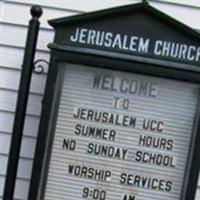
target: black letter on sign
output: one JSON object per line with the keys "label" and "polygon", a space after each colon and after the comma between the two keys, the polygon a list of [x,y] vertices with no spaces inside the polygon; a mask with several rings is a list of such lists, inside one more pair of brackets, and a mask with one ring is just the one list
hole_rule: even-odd
{"label": "black letter on sign", "polygon": [[64,149],[71,150],[71,151],[75,150],[76,146],[76,142],[77,141],[73,140],[68,139],[66,142],[66,139],[63,140],[63,144],[62,148]]}

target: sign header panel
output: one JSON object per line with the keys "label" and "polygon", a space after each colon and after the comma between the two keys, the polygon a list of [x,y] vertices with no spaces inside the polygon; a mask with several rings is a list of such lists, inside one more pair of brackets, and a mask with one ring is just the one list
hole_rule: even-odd
{"label": "sign header panel", "polygon": [[191,140],[195,115],[198,99],[198,95],[199,85],[190,83],[130,73],[71,64],[61,63],[60,67],[64,68],[62,88],[54,137],[50,158],[50,162],[47,177],[46,187],[44,193],[44,199],[63,199],[67,197],[68,200],[86,199],[109,200],[147,200],[151,199],[164,200],[175,200],[180,199],[186,169],[189,147]]}
{"label": "sign header panel", "polygon": [[116,8],[108,10],[86,14],[75,17],[57,19],[59,20],[50,21],[50,24],[54,26],[57,32],[57,36],[54,42],[58,45],[63,45],[67,47],[82,48],[86,51],[89,49],[132,55],[141,57],[187,64],[198,65],[200,64],[200,37],[198,33],[166,15],[147,4],[137,4],[126,7]]}

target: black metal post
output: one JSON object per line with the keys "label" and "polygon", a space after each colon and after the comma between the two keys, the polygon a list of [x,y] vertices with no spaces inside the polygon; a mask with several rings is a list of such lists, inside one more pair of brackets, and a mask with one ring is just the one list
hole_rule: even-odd
{"label": "black metal post", "polygon": [[17,100],[15,117],[14,122],[11,142],[9,155],[7,169],[5,184],[3,196],[3,200],[10,200],[14,199],[13,195],[14,195],[15,182],[16,178],[19,158],[21,144],[23,132],[25,118],[29,92],[30,85],[33,68],[33,64],[37,41],[40,21],[38,20],[42,14],[42,10],[40,6],[34,6],[31,7],[30,13],[31,11],[32,18],[29,22],[29,26],[28,31],[26,43],[24,56],[21,76],[20,83]]}

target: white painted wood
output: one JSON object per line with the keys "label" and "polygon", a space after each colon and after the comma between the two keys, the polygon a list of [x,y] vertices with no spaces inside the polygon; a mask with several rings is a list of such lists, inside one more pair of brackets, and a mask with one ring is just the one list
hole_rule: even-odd
{"label": "white painted wood", "polygon": [[[24,136],[26,136],[36,138],[38,129],[39,121],[39,117],[28,115],[27,115],[25,120],[24,133],[23,132]],[[12,134],[12,129],[14,117],[14,112],[2,112],[1,110],[0,115],[1,122],[0,125],[0,130],[3,132]]]}
{"label": "white painted wood", "polygon": [[[20,47],[20,48],[15,47],[17,46],[11,46],[13,45],[8,46],[0,44],[0,66],[13,69],[21,69],[22,62],[23,58],[24,48]],[[49,53],[43,51],[39,51],[39,49],[36,53],[35,58],[35,60],[42,59],[46,61],[49,61]],[[47,72],[47,67],[45,64],[45,72]],[[1,28],[1,24],[0,26]],[[13,56],[10,56],[11,55]]]}
{"label": "white painted wood", "polygon": [[194,29],[200,29],[200,8],[189,7],[177,6],[170,4],[165,4],[157,2],[153,2],[152,5],[156,8],[164,12],[165,12],[170,16],[183,23],[189,26]]}
{"label": "white painted wood", "polygon": [[[27,32],[27,28],[22,26],[15,26],[8,24],[2,24],[0,25],[3,30],[4,30],[2,35],[1,33],[0,43],[4,45],[6,45],[18,47],[24,47],[25,45],[25,40]],[[47,44],[53,41],[53,36],[54,36],[52,31],[42,30],[41,30],[39,34],[38,40],[37,49],[48,51],[50,50],[47,48]],[[12,33],[15,32],[15,34]]]}
{"label": "white painted wood", "polygon": [[149,1],[154,1],[170,4],[177,4],[181,6],[184,6],[182,5],[186,6],[199,7],[200,9],[200,4],[199,0],[151,0]]}
{"label": "white painted wood", "polygon": [[[22,145],[20,156],[22,157],[29,158],[33,158],[35,143],[36,139],[24,137],[23,136]],[[0,140],[2,144],[1,146],[0,144],[0,152],[3,154],[8,155],[9,151],[10,142],[11,136],[10,134],[5,134],[0,132]]]}
{"label": "white painted wood", "polygon": [[[53,1],[45,0],[6,0],[6,2],[14,3],[15,2],[17,3],[32,4],[34,3],[39,4],[43,6],[46,6],[54,8],[59,8],[75,10],[88,12],[89,11],[94,11],[94,10],[107,8],[113,6],[111,7],[118,6],[124,4],[129,4],[141,2],[141,0],[122,0],[124,1],[118,0],[103,0],[105,1],[99,0],[94,0],[96,1],[90,0],[85,0],[83,5],[82,0],[77,0],[75,1],[71,0],[67,0],[67,2],[66,4],[66,0],[59,0],[59,4],[55,5],[55,4]],[[199,0],[150,0],[148,1],[155,2],[159,2],[167,4],[176,4],[182,6],[182,5],[196,7],[200,7],[200,5]]]}
{"label": "white painted wood", "polygon": [[[4,66],[7,67],[12,68],[16,69],[15,68],[19,69],[21,68],[23,55],[24,49],[22,48],[8,47],[1,44],[0,47],[0,66]],[[12,56],[12,57],[10,56],[11,54]],[[1,24],[0,26],[1,28]]]}
{"label": "white painted wood", "polygon": [[[15,195],[15,199],[18,200],[26,200],[27,198],[29,183],[30,182],[26,179],[30,177],[19,177],[18,175],[18,178],[16,182]],[[30,170],[30,166],[32,161],[28,161],[24,159],[20,159],[20,172],[21,176],[25,176],[30,175],[28,172]],[[5,179],[5,177],[0,175],[0,199],[2,199],[4,183]],[[21,162],[22,160],[23,164],[21,166]],[[0,160],[1,162],[1,158],[0,156]],[[24,170],[24,172],[21,171]],[[28,167],[29,169],[26,168]],[[19,176],[19,173],[18,174]]]}
{"label": "white painted wood", "polygon": [[[2,21],[7,23],[24,25],[28,26],[28,21],[30,18],[30,10],[31,4],[15,4],[6,2],[4,8],[4,14],[2,18]],[[47,22],[50,18],[54,18],[66,16],[70,16],[76,14],[80,13],[79,12],[63,10],[64,9],[57,9],[45,8],[44,6],[43,11],[44,14],[43,14],[40,20],[41,26],[42,28],[46,28],[50,29],[51,28],[48,24]],[[37,3],[34,0],[33,4]],[[15,15],[14,15],[11,13],[15,13]],[[40,4],[39,1],[38,3]],[[40,2],[42,2],[41,0]],[[16,11],[17,9],[17,13]]]}
{"label": "white painted wood", "polygon": [[42,6],[53,8],[55,8],[79,11],[84,11],[86,12],[91,11],[108,8],[122,5],[136,3],[141,2],[141,0],[99,0],[85,0],[83,3],[83,0],[59,0],[59,3],[54,1],[48,0],[6,0],[6,2],[14,3],[14,2],[18,3],[31,4],[39,4]]}
{"label": "white painted wood", "polygon": [[[21,74],[21,71],[19,70],[15,70],[11,69],[3,68],[0,67],[0,77],[2,77],[0,80],[0,89],[4,89],[4,90],[8,89],[9,90],[11,89],[17,91],[19,87],[19,82]],[[45,83],[46,79],[46,75],[36,74],[34,73],[32,77],[30,92],[33,93],[37,94],[41,94],[42,95],[44,91]]]}
{"label": "white painted wood", "polygon": [[4,184],[5,178],[4,176],[0,176],[0,197],[2,197],[3,193]]}
{"label": "white painted wood", "polygon": [[7,155],[9,150],[10,142],[10,135],[6,134],[4,134],[0,132],[0,140],[2,144],[0,146],[0,151],[2,154],[6,154]]}
{"label": "white painted wood", "polygon": [[31,175],[32,165],[33,161],[31,160],[26,159],[22,158],[20,158],[19,163],[18,172],[17,177],[22,178],[29,180],[29,179]]}
{"label": "white painted wood", "polygon": [[27,200],[28,193],[29,183],[30,185],[29,181],[21,179],[17,179],[15,188],[15,192],[14,194],[15,198],[22,200]]}
{"label": "white painted wood", "polygon": [[5,176],[6,172],[7,162],[8,157],[5,155],[0,155],[0,174],[1,176]]}
{"label": "white painted wood", "polygon": [[196,193],[196,197],[195,200],[199,200],[200,198],[200,188],[198,188]]}
{"label": "white painted wood", "polygon": [[[4,98],[0,98],[0,110],[8,111],[11,112],[15,112],[16,102],[17,94],[18,93],[14,91],[4,90],[1,89],[0,92],[0,96]],[[30,115],[38,116],[40,115],[41,107],[42,96],[40,95],[30,94],[29,97],[27,109],[27,114],[32,114]]]}
{"label": "white painted wood", "polygon": [[21,150],[20,155],[21,157],[30,158],[28,159],[33,159],[34,155],[36,140],[37,139],[23,137],[22,142]]}
{"label": "white painted wood", "polygon": [[[20,158],[19,161],[19,165],[18,169],[19,168],[17,176],[18,178],[29,179],[31,174],[32,164],[32,160],[28,160],[23,158]],[[1,175],[5,176],[6,174],[6,169],[8,158],[6,155],[0,155],[0,164],[1,162],[0,169],[0,175]]]}

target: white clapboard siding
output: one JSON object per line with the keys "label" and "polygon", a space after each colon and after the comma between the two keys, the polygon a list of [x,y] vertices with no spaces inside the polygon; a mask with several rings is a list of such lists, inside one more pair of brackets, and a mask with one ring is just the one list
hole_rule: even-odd
{"label": "white clapboard siding", "polygon": [[[26,200],[27,198],[27,191],[29,187],[29,181],[24,179],[18,178],[16,182],[15,197],[13,200]],[[4,185],[5,178],[4,176],[0,176],[0,200],[2,200],[3,187]]]}
{"label": "white clapboard siding", "polygon": [[[5,23],[9,23],[14,24],[27,26],[28,22],[28,19],[30,19],[30,5],[24,5],[9,3],[5,3],[4,9],[5,9],[3,18],[3,22]],[[68,11],[64,10],[60,10],[43,8],[43,13],[44,13],[40,21],[41,25],[41,28],[51,29],[47,22],[48,19],[50,19],[49,16],[54,16],[58,17],[69,16],[77,14],[77,12]],[[12,12],[16,12],[16,10],[19,11],[15,14],[17,15],[11,15]],[[15,24],[13,21],[13,19],[15,19]]]}
{"label": "white clapboard siding", "polygon": [[101,0],[85,0],[83,4],[83,0],[59,0],[59,2],[55,2],[50,0],[4,0],[7,2],[11,2],[11,3],[15,2],[16,3],[33,4],[38,4],[44,7],[53,8],[53,9],[57,8],[60,10],[62,9],[75,11],[76,12],[85,12],[97,10],[106,8],[118,6],[126,4],[130,4],[134,3],[141,2],[141,0]]}
{"label": "white clapboard siding", "polygon": [[20,179],[21,178],[17,179],[15,189],[15,195],[14,195],[16,199],[20,199],[19,200],[23,199],[23,200],[27,199],[27,192],[29,188],[29,184],[30,184],[28,180]]}
{"label": "white clapboard siding", "polygon": [[[39,122],[39,117],[38,117],[31,115],[27,115],[25,121],[24,131],[24,135],[27,136],[35,138],[37,135],[38,128]],[[1,123],[0,124],[0,130],[5,133],[12,133],[12,129],[14,117],[14,112],[1,111],[0,114]]]}
{"label": "white clapboard siding", "polygon": [[[13,45],[17,47],[24,47],[25,45],[25,40],[27,31],[26,27],[16,25],[14,26],[10,24],[1,24],[2,29],[4,30],[2,35],[1,33],[1,36],[0,43],[4,45]],[[53,41],[53,31],[43,29],[40,32],[38,40],[39,40],[38,44],[37,49],[47,51],[49,51],[47,47],[47,43],[48,45],[49,41]],[[11,34],[14,32],[15,30],[15,34]]]}
{"label": "white clapboard siding", "polygon": [[[74,10],[79,11],[87,11],[85,12],[92,11],[102,9],[104,8],[118,6],[122,4],[123,3],[135,3],[143,1],[141,0],[116,0],[91,0],[87,0],[86,3],[87,4],[82,4],[82,0],[76,0],[74,3],[74,0],[67,0],[67,2],[66,4],[66,0],[59,0],[59,5],[54,3],[53,1],[45,0],[20,0],[7,0],[5,1],[12,2],[18,2],[30,4],[34,4],[32,3],[39,4],[45,6],[56,8],[61,8]],[[151,2],[159,2],[169,4],[175,4],[189,6],[196,7],[200,7],[199,2],[199,0],[148,0]]]}
{"label": "white clapboard siding", "polygon": [[[2,110],[10,112],[14,112],[15,110],[16,105],[17,91],[6,90],[0,89],[0,96],[5,97],[7,98],[0,98],[0,110]],[[41,95],[31,94],[29,96],[27,110],[27,114],[29,114],[34,116],[38,116],[40,115],[41,105],[42,96]]]}
{"label": "white clapboard siding", "polygon": [[152,1],[157,2],[155,1],[169,4],[174,4],[183,5],[187,6],[196,7],[200,8],[200,4],[199,0],[149,0]]}
{"label": "white clapboard siding", "polygon": [[1,165],[0,166],[0,175],[5,175],[6,173],[7,159],[7,155],[5,155],[1,154],[0,161]]}
{"label": "white clapboard siding", "polygon": [[[31,172],[32,165],[32,161],[30,158],[29,160],[22,157],[21,159],[20,157],[19,164],[18,177],[21,178],[26,179],[28,180],[30,176]],[[4,176],[6,175],[6,171],[7,161],[8,160],[7,155],[3,155],[3,153],[0,158],[0,163],[2,163],[2,165],[0,165],[0,173],[1,171],[0,175],[4,175]]]}
{"label": "white clapboard siding", "polygon": [[200,198],[200,188],[199,186],[196,193],[196,197],[195,200],[199,200]]}
{"label": "white clapboard siding", "polygon": [[[2,199],[8,153],[12,130],[15,109],[16,99],[18,89],[21,66],[22,61],[28,22],[30,18],[29,9],[32,4],[40,4],[43,8],[44,12],[42,18],[40,19],[41,25],[35,60],[42,59],[49,62],[49,51],[46,45],[53,40],[53,32],[46,20],[66,16],[70,16],[85,12],[97,10],[126,4],[130,4],[140,2],[140,0],[61,0],[57,1],[47,0],[0,0],[0,200]],[[15,192],[15,200],[26,200],[29,186],[29,182],[35,145],[39,122],[39,118],[41,107],[41,102],[46,79],[46,75],[40,74],[34,74],[33,76],[27,114],[25,122],[25,126],[23,135],[22,148],[20,155],[20,159]],[[195,29],[200,29],[200,0],[150,0],[150,4],[183,22]],[[197,193],[196,200],[200,200],[200,180],[199,180]],[[45,65],[45,72],[47,72],[47,65]]]}
{"label": "white clapboard siding", "polygon": [[[4,67],[0,67],[0,78],[1,76],[0,83],[0,89],[18,91],[19,86],[19,82],[21,73],[21,71],[17,69],[11,69]],[[42,95],[44,90],[45,85],[46,75],[36,74],[34,73],[32,77],[30,92],[35,94]],[[6,80],[10,80],[9,82]]]}
{"label": "white clapboard siding", "polygon": [[4,185],[5,177],[0,175],[0,198],[2,198],[3,189]]}
{"label": "white clapboard siding", "polygon": [[[169,16],[173,17],[182,22],[183,22],[192,28],[196,29],[200,29],[200,18],[199,20],[200,12],[200,6],[199,8],[191,7],[181,6],[179,3],[177,6],[173,6],[169,4],[158,2],[153,2],[152,5],[156,8],[160,9],[161,11],[166,12]],[[200,5],[200,0],[199,3]]]}
{"label": "white clapboard siding", "polygon": [[[0,55],[2,59],[0,59],[0,66],[12,69],[21,69],[22,62],[24,50],[24,47],[17,47],[12,45],[6,45],[0,44]],[[49,52],[37,50],[35,57],[35,60],[42,59],[48,61],[49,61]],[[45,71],[47,71],[47,66],[43,66],[45,67]],[[12,59],[10,59],[10,55],[12,55]]]}
{"label": "white clapboard siding", "polygon": [[[28,159],[33,158],[33,154],[35,145],[35,141],[36,139],[31,138],[24,136],[22,140],[22,145],[21,150],[22,150],[20,154],[21,157],[28,158]],[[9,151],[10,140],[11,138],[11,134],[7,134],[0,132],[0,140],[2,143],[1,147],[0,145],[0,150],[2,154],[7,155],[8,155]]]}

